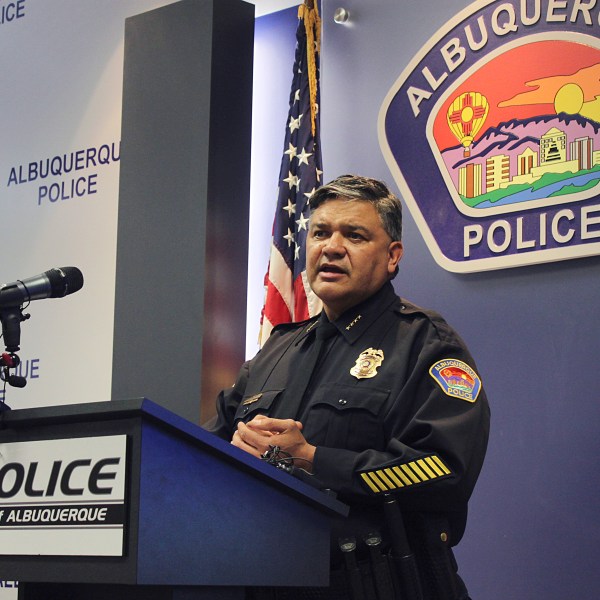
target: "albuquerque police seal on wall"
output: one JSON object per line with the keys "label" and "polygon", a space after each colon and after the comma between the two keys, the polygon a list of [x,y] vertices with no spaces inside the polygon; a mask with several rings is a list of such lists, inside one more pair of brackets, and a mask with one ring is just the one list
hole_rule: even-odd
{"label": "albuquerque police seal on wall", "polygon": [[432,255],[443,268],[455,272],[474,272],[600,254],[600,2],[596,0],[484,0],[472,4],[439,30],[402,73],[385,98],[379,115],[379,136],[381,149]]}

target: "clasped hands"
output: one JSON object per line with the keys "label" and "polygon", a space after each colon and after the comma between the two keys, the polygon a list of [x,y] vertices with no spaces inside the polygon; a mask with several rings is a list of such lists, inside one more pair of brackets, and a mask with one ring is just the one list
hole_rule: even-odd
{"label": "clasped hands", "polygon": [[302,433],[303,426],[301,422],[290,419],[278,419],[267,417],[263,415],[258,415],[247,423],[239,422],[231,442],[235,446],[259,458],[273,446],[277,446],[292,457],[297,465],[306,471],[311,472],[316,447],[308,443]]}

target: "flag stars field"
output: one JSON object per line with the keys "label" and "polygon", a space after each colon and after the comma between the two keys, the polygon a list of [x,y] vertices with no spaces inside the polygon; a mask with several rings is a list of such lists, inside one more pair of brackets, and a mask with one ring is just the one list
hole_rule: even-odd
{"label": "flag stars field", "polygon": [[291,117],[290,118],[289,126],[290,132],[292,134],[295,130],[300,129],[300,125],[301,121],[303,115],[301,113],[297,118]]}
{"label": "flag stars field", "polygon": [[293,204],[289,198],[287,206],[283,207],[282,210],[284,210],[288,212],[288,216],[291,217],[294,213],[295,215],[296,204]]}
{"label": "flag stars field", "polygon": [[297,191],[299,189],[300,181],[300,180],[297,176],[292,174],[291,171],[288,171],[288,177],[282,180],[287,183],[288,183],[290,191],[294,186],[296,186]]}
{"label": "flag stars field", "polygon": [[311,154],[313,153],[307,153],[305,148],[304,147],[299,155],[298,153],[296,157],[298,160],[298,164],[304,164],[308,165],[308,158],[313,155]]}
{"label": "flag stars field", "polygon": [[298,230],[307,230],[307,224],[310,220],[303,215],[305,214],[300,214],[300,219],[296,220],[296,222],[298,226]]}
{"label": "flag stars field", "polygon": [[291,229],[289,227],[287,231],[288,231],[287,235],[282,236],[288,243],[288,247],[290,247],[295,241],[295,236]]}

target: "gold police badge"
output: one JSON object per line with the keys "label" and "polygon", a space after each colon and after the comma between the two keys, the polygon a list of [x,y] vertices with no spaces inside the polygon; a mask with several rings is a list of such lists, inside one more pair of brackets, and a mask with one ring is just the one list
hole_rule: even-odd
{"label": "gold police badge", "polygon": [[357,359],[355,364],[350,371],[350,374],[358,379],[374,377],[377,373],[377,368],[382,364],[384,357],[383,351],[372,348],[368,348],[362,352]]}

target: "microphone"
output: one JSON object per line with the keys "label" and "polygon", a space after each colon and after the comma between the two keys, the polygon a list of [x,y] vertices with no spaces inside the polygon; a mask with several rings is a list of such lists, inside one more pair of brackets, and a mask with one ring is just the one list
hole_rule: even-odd
{"label": "microphone", "polygon": [[49,298],[59,298],[77,292],[82,288],[84,282],[82,272],[77,267],[62,267],[51,269],[39,275],[0,286],[0,309],[20,306],[24,303],[34,300]]}

